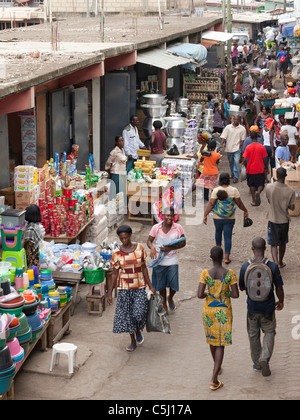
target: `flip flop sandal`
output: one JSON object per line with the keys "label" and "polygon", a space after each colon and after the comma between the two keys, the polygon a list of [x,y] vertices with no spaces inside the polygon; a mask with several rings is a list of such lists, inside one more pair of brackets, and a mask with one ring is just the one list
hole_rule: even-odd
{"label": "flip flop sandal", "polygon": [[175,311],[177,308],[174,302],[171,304],[168,302],[169,308],[173,311]]}
{"label": "flip flop sandal", "polygon": [[225,264],[230,264],[231,262],[230,258],[229,260],[227,260],[226,259]]}
{"label": "flip flop sandal", "polygon": [[128,345],[130,346],[126,347],[126,351],[131,352],[135,351],[136,349],[136,345]]}
{"label": "flip flop sandal", "polygon": [[144,335],[143,337],[142,331],[139,337],[136,335],[136,341],[138,345],[139,345],[143,344],[144,340]]}
{"label": "flip flop sandal", "polygon": [[223,387],[224,385],[219,379],[218,381],[218,385],[210,385],[210,389],[213,391],[215,391]]}

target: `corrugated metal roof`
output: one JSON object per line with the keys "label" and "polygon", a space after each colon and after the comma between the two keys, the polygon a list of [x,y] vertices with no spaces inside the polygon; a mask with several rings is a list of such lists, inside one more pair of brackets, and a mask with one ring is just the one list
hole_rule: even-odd
{"label": "corrugated metal roof", "polygon": [[193,62],[195,61],[188,58],[173,54],[164,49],[155,48],[145,52],[139,52],[137,56],[137,60],[135,61],[142,63],[150,65],[167,70],[178,65],[182,65]]}

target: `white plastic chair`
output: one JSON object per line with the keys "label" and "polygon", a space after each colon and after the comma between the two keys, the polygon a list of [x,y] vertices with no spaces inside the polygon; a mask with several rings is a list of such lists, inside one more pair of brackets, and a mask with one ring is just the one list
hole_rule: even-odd
{"label": "white plastic chair", "polygon": [[77,368],[77,346],[73,344],[69,343],[58,343],[53,345],[52,350],[52,354],[51,358],[50,369],[48,370],[52,371],[53,369],[53,363],[55,358],[55,365],[58,365],[59,361],[59,356],[62,352],[62,354],[66,354],[68,357],[68,361],[69,373],[72,374],[73,372],[73,368],[74,358],[75,360],[75,365]]}

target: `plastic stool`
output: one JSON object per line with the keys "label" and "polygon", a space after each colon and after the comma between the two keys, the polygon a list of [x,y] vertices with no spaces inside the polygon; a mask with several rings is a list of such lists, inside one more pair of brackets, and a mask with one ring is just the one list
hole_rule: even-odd
{"label": "plastic stool", "polygon": [[75,365],[77,368],[77,346],[73,344],[69,343],[58,343],[53,345],[52,350],[51,362],[49,371],[50,370],[51,372],[53,368],[54,357],[55,359],[55,365],[58,365],[59,361],[59,357],[60,353],[66,354],[68,356],[68,360],[69,372],[71,375],[73,372],[73,361],[75,358]]}

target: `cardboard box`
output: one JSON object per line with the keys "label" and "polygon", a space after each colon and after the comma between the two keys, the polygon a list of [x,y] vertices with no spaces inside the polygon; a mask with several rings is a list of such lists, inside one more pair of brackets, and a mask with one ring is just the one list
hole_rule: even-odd
{"label": "cardboard box", "polygon": [[39,190],[39,185],[37,185],[30,191],[15,191],[15,208],[18,209],[24,209],[31,204],[38,204],[39,195],[40,189]]}
{"label": "cardboard box", "polygon": [[[295,171],[294,169],[291,170],[287,170],[287,175],[285,179],[285,183],[295,190],[300,190],[300,165],[298,165]],[[276,182],[277,179],[276,174],[276,168],[273,168],[273,178]]]}
{"label": "cardboard box", "polygon": [[4,196],[5,198],[5,205],[7,205],[13,207],[14,207],[15,201],[14,187],[9,187],[0,190],[0,196]]}

